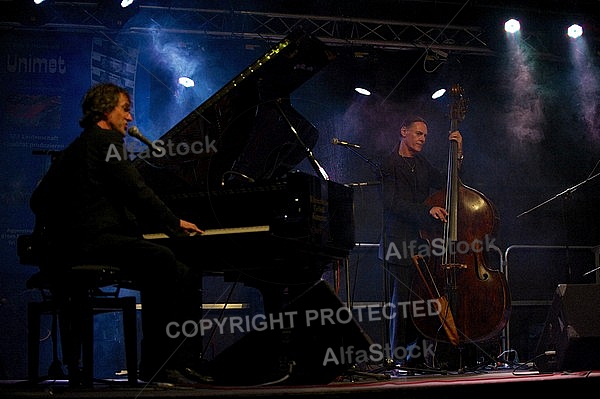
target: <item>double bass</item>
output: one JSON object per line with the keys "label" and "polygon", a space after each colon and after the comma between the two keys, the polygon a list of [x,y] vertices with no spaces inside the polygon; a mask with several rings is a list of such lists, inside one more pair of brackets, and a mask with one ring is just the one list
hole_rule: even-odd
{"label": "double bass", "polygon": [[[413,300],[426,299],[435,304],[435,310],[427,317],[411,315],[415,326],[426,338],[451,344],[460,348],[463,344],[487,340],[497,335],[507,324],[510,312],[510,296],[506,279],[502,272],[487,267],[485,257],[488,243],[493,243],[493,235],[497,228],[499,220],[495,206],[484,194],[463,184],[458,175],[458,143],[451,139],[448,160],[448,172],[446,188],[431,195],[426,201],[427,205],[444,207],[448,212],[447,222],[441,222],[421,231],[421,237],[427,241],[431,250],[426,256],[416,255],[412,259],[417,272],[412,287]],[[466,112],[466,102],[461,86],[455,85],[451,89],[452,102],[450,106],[451,131],[456,131]]]}

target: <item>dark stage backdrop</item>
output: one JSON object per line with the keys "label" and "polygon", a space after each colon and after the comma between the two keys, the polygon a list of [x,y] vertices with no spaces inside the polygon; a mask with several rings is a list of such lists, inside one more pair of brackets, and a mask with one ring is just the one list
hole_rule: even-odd
{"label": "dark stage backdrop", "polygon": [[[429,96],[437,84],[461,84],[469,101],[466,119],[459,125],[465,139],[465,158],[462,175],[463,182],[485,194],[497,206],[501,224],[494,237],[501,251],[516,244],[575,245],[600,245],[598,200],[600,177],[583,185],[568,196],[561,196],[523,217],[516,216],[588,178],[600,156],[600,119],[596,102],[600,95],[598,84],[581,83],[566,56],[560,60],[537,60],[531,63],[531,75],[525,80],[509,56],[501,52],[493,56],[457,56],[434,72],[425,70],[420,51],[388,52],[371,50],[368,64],[347,49],[338,48],[339,57],[291,95],[294,105],[321,133],[314,152],[334,181],[345,183],[377,181],[377,168],[365,160],[377,164],[398,140],[398,126],[405,112],[420,112],[431,122],[426,153],[437,167],[444,168],[447,151],[446,137],[449,127],[447,99],[435,103]],[[60,150],[79,134],[80,99],[93,82],[110,80],[129,88],[134,97],[134,122],[149,139],[158,138],[272,46],[267,42],[150,35],[13,31],[0,35],[0,202],[0,379],[24,378],[26,374],[26,302],[39,299],[36,293],[25,290],[25,281],[36,270],[19,264],[16,254],[16,236],[30,232],[34,221],[28,206],[29,195],[50,164],[48,152]],[[535,263],[538,274],[524,273],[515,286],[520,290],[535,290],[535,298],[551,300],[554,284],[587,281],[581,273],[594,265],[576,264],[577,275],[561,273],[562,264],[541,263],[534,251],[510,267],[528,270],[528,263]],[[359,243],[378,243],[381,218],[381,206],[377,185],[367,184],[355,190],[356,238]],[[351,275],[352,298],[364,302],[381,301],[381,271],[373,250],[353,254],[359,258]],[[374,96],[362,99],[351,93],[350,83],[368,72],[375,86]],[[174,81],[180,73],[195,76],[198,84],[191,90],[178,89]],[[331,143],[333,136],[362,145],[358,154]],[[594,57],[586,67],[596,81],[600,78]],[[551,286],[544,280],[548,272],[543,267],[553,268]],[[50,357],[48,340],[41,334],[46,356]],[[313,173],[311,167],[303,161],[297,168]],[[109,319],[106,329],[114,329],[117,323]],[[369,330],[379,331],[379,326],[369,326]],[[520,292],[517,297],[531,297]],[[491,259],[492,266],[501,262]]]}
{"label": "dark stage backdrop", "polygon": [[[125,46],[119,48],[105,38],[91,35],[67,33],[21,33],[3,33],[0,39],[0,84],[3,90],[0,101],[1,123],[0,178],[2,210],[0,222],[0,286],[2,330],[0,337],[0,378],[23,378],[26,374],[26,302],[40,299],[38,293],[25,290],[25,280],[36,271],[33,267],[20,265],[16,251],[17,236],[31,232],[34,220],[28,206],[30,193],[49,166],[52,152],[62,150],[79,132],[80,100],[85,91],[94,82],[109,80],[123,85],[142,98],[148,97],[148,80],[137,73],[138,48]],[[48,354],[50,339],[42,329],[40,338],[43,354]],[[43,323],[49,329],[50,323]]]}

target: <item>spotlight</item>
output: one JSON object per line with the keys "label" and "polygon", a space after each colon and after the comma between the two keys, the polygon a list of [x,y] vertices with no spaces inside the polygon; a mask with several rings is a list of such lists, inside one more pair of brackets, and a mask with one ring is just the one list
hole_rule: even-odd
{"label": "spotlight", "polygon": [[195,83],[193,82],[195,81],[190,78],[181,76],[178,80],[178,83],[184,87],[188,88],[190,87],[194,87]]}
{"label": "spotlight", "polygon": [[361,71],[357,77],[354,81],[354,91],[359,94],[365,96],[371,96],[373,92],[374,87],[376,86],[375,79],[371,72],[365,71]]}
{"label": "spotlight", "polygon": [[115,0],[103,0],[98,2],[97,9],[97,15],[100,21],[106,26],[110,28],[114,28],[121,29],[127,22],[131,18],[137,13],[139,6],[131,0],[113,1]]}
{"label": "spotlight", "polygon": [[371,95],[371,91],[365,88],[361,87],[355,87],[354,91],[355,90],[358,93],[365,96],[369,96]]}
{"label": "spotlight", "polygon": [[583,32],[583,28],[579,25],[577,24],[573,24],[568,28],[567,33],[568,36],[574,39],[579,37],[582,36]]}
{"label": "spotlight", "polygon": [[437,99],[441,97],[446,93],[446,89],[444,88],[440,88],[433,93],[431,97],[433,99]]}
{"label": "spotlight", "polygon": [[51,0],[13,0],[13,8],[12,10],[23,25],[32,26],[40,26],[50,22],[54,14],[53,5]]}
{"label": "spotlight", "polygon": [[505,31],[509,33],[515,33],[520,30],[520,24],[518,20],[514,19],[510,19],[505,23],[504,27]]}

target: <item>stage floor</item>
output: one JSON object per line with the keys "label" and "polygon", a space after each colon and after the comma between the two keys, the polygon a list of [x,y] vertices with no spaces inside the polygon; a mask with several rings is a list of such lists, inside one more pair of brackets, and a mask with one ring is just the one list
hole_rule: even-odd
{"label": "stage floor", "polygon": [[[582,389],[596,388],[600,387],[600,370],[569,372],[541,373],[534,371],[521,371],[502,368],[460,373],[455,372],[437,373],[404,372],[406,370],[395,370],[391,372],[375,373],[362,371],[346,373],[335,381],[325,385],[293,386],[280,385],[262,386],[217,386],[197,384],[182,385],[148,384],[141,382],[135,386],[128,385],[126,381],[114,380],[97,381],[92,388],[81,388],[71,387],[64,381],[44,381],[36,383],[25,381],[0,381],[0,397],[13,398],[46,398],[51,397],[74,398],[141,398],[145,397],[160,398],[207,398],[211,397],[254,398],[258,397],[271,398],[290,396],[301,399],[318,397],[335,399],[344,398],[427,398],[432,399],[482,397],[519,396],[531,391],[540,393],[559,392],[583,393]],[[239,372],[232,367],[232,373]]]}

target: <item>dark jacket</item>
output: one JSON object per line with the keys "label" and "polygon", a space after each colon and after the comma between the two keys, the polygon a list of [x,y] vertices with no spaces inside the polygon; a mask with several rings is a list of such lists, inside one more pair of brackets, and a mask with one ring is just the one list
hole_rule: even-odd
{"label": "dark jacket", "polygon": [[30,205],[36,217],[36,230],[43,230],[47,238],[61,241],[68,240],[74,245],[84,244],[105,233],[111,233],[135,236],[140,234],[139,221],[163,231],[175,231],[179,226],[179,220],[145,183],[138,171],[130,162],[125,153],[123,135],[115,131],[105,130],[95,126],[86,130],[66,148],[52,164],[50,168],[32,194]]}
{"label": "dark jacket", "polygon": [[[398,146],[393,153],[388,156],[382,165],[383,182],[382,186],[384,207],[384,230],[382,236],[380,248],[380,258],[387,252],[388,247],[393,242],[404,256],[403,248],[410,248],[411,242],[417,244],[420,239],[420,230],[429,228],[433,220],[429,214],[430,205],[425,204],[426,199],[436,190],[442,189],[445,185],[446,179],[439,170],[432,166],[424,156],[417,154],[413,159],[415,163],[413,172],[409,164],[398,155]],[[397,257],[389,260],[393,263],[406,264],[412,256],[407,256],[401,262]]]}

